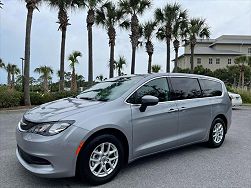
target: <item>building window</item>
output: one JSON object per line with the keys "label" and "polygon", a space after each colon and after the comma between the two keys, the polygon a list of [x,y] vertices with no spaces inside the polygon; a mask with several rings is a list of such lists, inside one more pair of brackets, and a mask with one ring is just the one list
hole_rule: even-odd
{"label": "building window", "polygon": [[197,58],[197,64],[201,64],[201,58]]}
{"label": "building window", "polygon": [[212,62],[212,58],[209,58],[209,64],[212,64],[213,60]]}
{"label": "building window", "polygon": [[231,64],[233,62],[231,60],[233,59],[228,59],[228,64]]}
{"label": "building window", "polygon": [[251,48],[248,48],[248,54],[251,55]]}
{"label": "building window", "polygon": [[220,58],[216,58],[216,64],[220,64]]}

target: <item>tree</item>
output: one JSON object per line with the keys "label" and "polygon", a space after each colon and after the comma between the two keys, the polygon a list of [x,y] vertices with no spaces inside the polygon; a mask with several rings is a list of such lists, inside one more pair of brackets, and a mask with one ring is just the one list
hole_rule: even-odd
{"label": "tree", "polygon": [[0,68],[5,68],[5,64],[1,58],[0,59]]}
{"label": "tree", "polygon": [[161,66],[159,65],[152,65],[152,72],[157,73],[161,70]]}
{"label": "tree", "polygon": [[245,82],[245,78],[244,75],[245,77],[244,69],[245,71],[244,67],[246,63],[247,64],[250,65],[251,63],[251,57],[247,56],[240,56],[236,58],[235,59],[235,65],[236,63],[239,67],[240,74],[239,75],[239,88],[240,86],[243,90]]}
{"label": "tree", "polygon": [[191,73],[193,73],[194,69],[194,50],[197,40],[197,38],[209,38],[210,34],[210,32],[209,28],[206,23],[206,21],[205,19],[197,18],[193,18],[188,21],[188,22],[185,34],[186,38],[187,38],[186,41],[187,44],[190,44],[191,54],[190,60],[191,66]]}
{"label": "tree", "polygon": [[180,11],[178,19],[175,20],[174,27],[172,31],[172,35],[174,40],[173,39],[173,44],[175,53],[175,57],[174,70],[173,72],[177,72],[178,58],[178,53],[180,45],[180,41],[184,40],[186,36],[187,21],[187,12],[185,9],[184,11]]}
{"label": "tree", "polygon": [[5,67],[5,69],[7,72],[7,83],[10,88],[11,86],[11,78],[12,64],[8,63]]}
{"label": "tree", "polygon": [[117,8],[116,9],[116,5],[114,3],[107,1],[109,2],[104,3],[96,12],[96,21],[97,25],[100,25],[104,27],[107,31],[108,37],[109,37],[110,55],[109,76],[111,79],[114,75],[114,51],[116,36],[116,27],[119,26],[123,28],[128,28],[129,26],[129,22],[128,20],[124,20],[124,12]]}
{"label": "tree", "polygon": [[87,8],[88,9],[86,21],[87,25],[88,35],[88,82],[91,84],[93,81],[93,54],[92,37],[92,28],[95,22],[95,11],[96,7],[104,0],[74,0],[74,2],[76,2],[79,7]]}
{"label": "tree", "polygon": [[155,11],[155,17],[156,21],[160,24],[160,26],[157,33],[157,38],[163,41],[165,40],[166,41],[167,51],[166,68],[166,72],[170,72],[170,45],[174,28],[176,21],[180,19],[181,6],[177,3],[171,4],[168,3],[163,9],[159,8],[158,7]]}
{"label": "tree", "polygon": [[82,56],[81,52],[77,51],[73,51],[72,54],[69,55],[68,59],[70,62],[70,68],[72,69],[71,80],[71,90],[75,92],[77,91],[77,85],[76,76],[75,69],[75,65],[79,63],[78,59],[76,58],[81,57],[82,57]]}
{"label": "tree", "polygon": [[24,102],[25,106],[31,106],[30,97],[29,79],[30,75],[30,51],[31,33],[32,19],[33,15],[33,11],[36,9],[38,9],[38,7],[37,7],[41,1],[42,0],[25,0],[26,4],[27,12],[26,26],[25,43],[25,57],[24,66]]}
{"label": "tree", "polygon": [[131,70],[131,74],[134,74],[135,72],[136,51],[137,46],[138,47],[140,35],[139,27],[139,23],[138,16],[143,14],[148,7],[149,9],[151,5],[151,1],[149,0],[120,0],[119,5],[122,10],[127,14],[131,16],[131,22],[130,26],[131,32],[130,37],[132,48]]}
{"label": "tree", "polygon": [[18,65],[11,65],[10,69],[11,67],[10,72],[12,77],[11,80],[10,84],[12,89],[14,88],[15,80],[15,75],[21,74],[20,73],[20,69],[16,66]]}
{"label": "tree", "polygon": [[115,64],[114,69],[116,69],[118,72],[118,76],[122,76],[123,72],[122,74],[123,66],[127,64],[126,61],[126,59],[122,56],[120,56],[118,61],[115,61],[114,66]]}
{"label": "tree", "polygon": [[153,32],[155,31],[155,26],[156,28],[157,23],[153,21],[150,21],[146,22],[143,26],[143,30],[142,34],[143,34],[145,41],[146,39],[145,45],[146,51],[148,55],[148,73],[151,73],[152,57],[154,51],[154,47],[152,41]]}
{"label": "tree", "polygon": [[102,82],[104,80],[104,76],[101,74],[97,76],[96,79],[98,81]]}
{"label": "tree", "polygon": [[65,50],[66,36],[67,26],[70,25],[67,10],[70,8],[74,8],[74,4],[75,5],[77,4],[72,1],[74,0],[44,0],[47,1],[50,6],[57,9],[58,11],[58,22],[59,26],[58,30],[61,30],[62,35],[61,38],[61,43],[60,62],[60,76],[59,87],[59,91],[63,91],[64,89],[64,66],[65,54]]}
{"label": "tree", "polygon": [[40,77],[43,81],[43,90],[44,92],[48,92],[48,81],[53,73],[53,71],[51,67],[45,66],[41,66],[37,68],[33,71],[36,72],[42,76]]}
{"label": "tree", "polygon": [[0,0],[0,10],[2,8],[3,4]]}

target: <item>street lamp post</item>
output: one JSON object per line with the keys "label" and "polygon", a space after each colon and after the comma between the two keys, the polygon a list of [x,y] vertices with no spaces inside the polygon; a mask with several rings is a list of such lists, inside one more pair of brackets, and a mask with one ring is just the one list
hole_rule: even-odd
{"label": "street lamp post", "polygon": [[22,72],[21,70],[22,74],[22,90],[24,93],[24,69],[23,68],[25,59],[22,57],[20,58],[22,62]]}

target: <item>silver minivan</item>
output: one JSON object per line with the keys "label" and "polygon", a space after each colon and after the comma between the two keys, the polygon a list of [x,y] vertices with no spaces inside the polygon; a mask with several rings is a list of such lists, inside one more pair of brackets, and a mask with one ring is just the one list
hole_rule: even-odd
{"label": "silver minivan", "polygon": [[36,107],[26,112],[17,127],[16,133],[17,147],[16,154],[19,161],[26,169],[35,174],[45,177],[69,177],[77,175],[82,179],[94,184],[102,184],[107,182],[117,175],[123,165],[131,162],[141,157],[195,143],[204,142],[211,147],[220,147],[224,141],[226,133],[230,126],[232,110],[229,95],[223,82],[215,78],[190,74],[178,74],[151,74],[116,77],[96,84],[74,98],[65,98]]}

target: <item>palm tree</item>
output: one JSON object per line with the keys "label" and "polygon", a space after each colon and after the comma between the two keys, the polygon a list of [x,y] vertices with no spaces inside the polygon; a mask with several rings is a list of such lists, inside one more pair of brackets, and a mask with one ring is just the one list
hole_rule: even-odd
{"label": "palm tree", "polygon": [[244,86],[244,82],[245,78],[244,76],[245,64],[251,65],[251,57],[247,56],[243,55],[245,56],[240,56],[236,58],[235,59],[235,64],[239,65],[240,70],[239,81],[239,88],[240,86],[243,90]]}
{"label": "palm tree", "polygon": [[180,45],[180,41],[181,41],[185,40],[186,36],[187,20],[187,12],[186,10],[179,12],[179,16],[177,20],[175,20],[174,27],[172,33],[173,39],[174,37],[173,43],[175,54],[174,71],[172,72],[177,72],[178,58],[178,52]]}
{"label": "palm tree", "polygon": [[75,69],[75,65],[79,63],[78,59],[77,58],[82,56],[81,52],[77,51],[73,51],[72,54],[69,55],[68,59],[70,62],[70,66],[72,70],[71,79],[71,90],[75,92],[77,91],[77,85],[76,76]]}
{"label": "palm tree", "polygon": [[61,43],[60,62],[60,76],[59,87],[59,91],[63,91],[64,89],[64,68],[65,52],[65,48],[66,36],[67,26],[70,25],[67,10],[70,8],[74,8],[75,2],[74,4],[73,0],[44,0],[47,1],[50,6],[57,9],[58,11],[58,22],[59,26],[58,30],[61,30],[62,35],[61,38]]}
{"label": "palm tree", "polygon": [[139,43],[140,34],[139,27],[139,23],[138,16],[143,14],[147,8],[150,8],[151,4],[151,0],[120,0],[119,5],[122,10],[127,14],[131,16],[131,21],[130,26],[131,32],[130,37],[132,48],[131,70],[131,74],[135,74],[136,48],[138,47]]}
{"label": "palm tree", "polygon": [[12,64],[9,63],[5,66],[5,70],[7,71],[7,85],[10,86],[11,86],[11,74],[12,68]]}
{"label": "palm tree", "polygon": [[170,72],[170,44],[172,39],[172,35],[175,23],[179,18],[181,10],[181,8],[180,4],[176,3],[172,4],[167,4],[163,9],[159,8],[158,7],[155,11],[155,18],[157,22],[161,24],[159,30],[158,28],[157,37],[158,39],[163,41],[164,40],[166,41],[167,51],[166,68],[166,72]]}
{"label": "palm tree", "polygon": [[3,4],[0,0],[0,8],[2,8]]}
{"label": "palm tree", "polygon": [[0,57],[0,68],[5,68],[5,65],[2,59]]}
{"label": "palm tree", "polygon": [[88,35],[88,82],[91,83],[93,82],[93,54],[92,37],[92,28],[94,24],[95,20],[95,11],[96,7],[104,0],[74,0],[79,7],[87,8],[88,9],[86,21],[87,25]]}
{"label": "palm tree", "polygon": [[205,19],[197,18],[193,18],[188,21],[188,22],[186,30],[187,41],[186,41],[189,45],[190,43],[191,55],[190,59],[191,67],[191,73],[193,73],[194,67],[194,50],[197,40],[197,38],[209,38],[210,34],[210,32],[209,28],[206,23],[206,21]]}
{"label": "palm tree", "polygon": [[114,75],[114,51],[116,36],[116,27],[119,26],[123,28],[128,28],[129,26],[129,21],[125,20],[124,19],[124,12],[117,8],[116,9],[116,5],[113,3],[108,1],[109,2],[104,3],[96,12],[96,21],[97,25],[100,25],[104,27],[107,31],[107,33],[109,38],[110,54],[109,76],[111,79]]}
{"label": "palm tree", "polygon": [[104,76],[101,74],[95,78],[97,79],[95,80],[102,82],[104,80]]}
{"label": "palm tree", "polygon": [[159,65],[152,65],[151,69],[152,67],[152,72],[157,73],[161,70],[161,66]]}
{"label": "palm tree", "polygon": [[37,68],[33,71],[36,72],[42,76],[40,77],[43,81],[43,90],[44,92],[48,92],[48,81],[51,76],[52,73],[53,75],[53,71],[51,67],[45,66],[41,66]]}
{"label": "palm tree", "polygon": [[156,28],[157,23],[153,21],[150,21],[146,22],[143,26],[143,31],[142,33],[146,41],[145,44],[146,51],[148,54],[148,73],[151,73],[152,57],[154,51],[154,47],[152,41],[153,32],[155,31],[155,26]]}
{"label": "palm tree", "polygon": [[127,64],[126,61],[126,59],[122,56],[120,56],[118,61],[115,61],[114,64],[115,65],[114,68],[115,69],[118,71],[118,76],[122,76],[123,72],[122,74],[123,66]]}
{"label": "palm tree", "polygon": [[31,33],[32,19],[33,15],[33,11],[36,9],[38,9],[37,7],[41,1],[42,0],[25,0],[26,4],[27,12],[26,26],[25,45],[25,57],[24,66],[24,102],[25,106],[31,106],[30,97],[29,79],[30,75],[30,49]]}
{"label": "palm tree", "polygon": [[10,72],[12,76],[11,81],[11,85],[10,83],[12,90],[14,87],[15,79],[15,75],[21,74],[20,73],[20,69],[16,66],[18,65],[11,65],[11,67]]}

